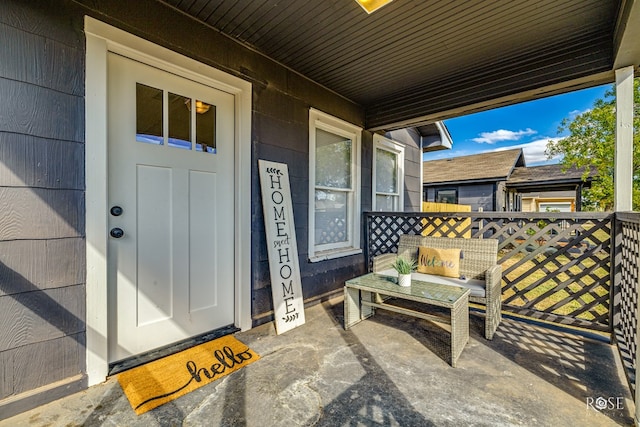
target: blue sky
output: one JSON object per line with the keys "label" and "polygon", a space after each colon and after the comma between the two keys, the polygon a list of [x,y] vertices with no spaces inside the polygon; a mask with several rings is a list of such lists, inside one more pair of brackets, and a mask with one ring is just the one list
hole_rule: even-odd
{"label": "blue sky", "polygon": [[563,135],[558,135],[557,129],[563,118],[571,117],[591,109],[595,100],[602,97],[612,85],[605,85],[574,92],[464,116],[444,121],[451,135],[453,142],[453,149],[433,152],[424,154],[424,160],[431,160],[461,156],[520,147],[524,149],[526,165],[532,166],[559,162],[559,158],[548,160],[544,152],[547,142],[551,139],[557,139]]}

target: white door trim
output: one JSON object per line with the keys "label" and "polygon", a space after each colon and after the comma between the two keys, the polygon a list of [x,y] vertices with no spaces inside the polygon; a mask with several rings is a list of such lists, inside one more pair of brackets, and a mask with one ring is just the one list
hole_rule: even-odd
{"label": "white door trim", "polygon": [[251,235],[251,105],[252,87],[250,83],[94,19],[86,15],[85,20],[86,48],[85,112],[86,134],[85,148],[86,202],[86,259],[87,267],[86,290],[86,357],[88,381],[89,386],[105,381],[108,371],[108,365],[107,249],[107,170],[107,52],[114,52],[230,93],[235,97],[235,183],[237,191],[235,202],[235,263],[234,268],[235,284],[235,325],[243,330],[251,329],[251,283],[250,279]]}

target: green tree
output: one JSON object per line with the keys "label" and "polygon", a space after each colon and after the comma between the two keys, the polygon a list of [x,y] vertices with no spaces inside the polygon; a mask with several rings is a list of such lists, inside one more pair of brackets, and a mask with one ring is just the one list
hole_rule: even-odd
{"label": "green tree", "polygon": [[[605,93],[604,98],[595,101],[592,109],[574,117],[563,119],[558,129],[559,136],[569,133],[569,135],[556,141],[548,141],[546,152],[549,158],[559,155],[563,156],[561,162],[566,169],[572,166],[585,169],[584,175],[585,179],[591,173],[595,175],[591,188],[584,191],[583,210],[612,210],[614,201],[613,182],[616,119],[615,112],[615,85],[609,90]],[[634,112],[633,185],[633,210],[640,210],[640,79],[636,78],[634,82]]]}

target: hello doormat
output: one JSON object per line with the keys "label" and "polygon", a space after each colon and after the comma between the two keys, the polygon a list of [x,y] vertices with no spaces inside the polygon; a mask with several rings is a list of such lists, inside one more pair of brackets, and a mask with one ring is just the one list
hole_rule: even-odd
{"label": "hello doormat", "polygon": [[259,359],[259,355],[230,335],[211,341],[118,374],[118,380],[134,411],[139,415],[188,393],[229,374]]}

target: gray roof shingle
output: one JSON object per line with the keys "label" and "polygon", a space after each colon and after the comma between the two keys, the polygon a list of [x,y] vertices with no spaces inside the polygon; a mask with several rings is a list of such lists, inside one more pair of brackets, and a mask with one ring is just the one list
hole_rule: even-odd
{"label": "gray roof shingle", "polygon": [[521,148],[508,150],[484,153],[453,158],[428,161],[423,162],[423,184],[429,184],[465,181],[493,181],[506,180],[516,166],[525,166],[524,156]]}
{"label": "gray roof shingle", "polygon": [[[583,181],[582,176],[583,176],[584,168],[579,169],[572,167],[563,172],[561,164],[554,164],[552,165],[546,165],[530,167],[518,167],[514,169],[508,179],[507,184],[519,184],[536,182],[540,183],[552,181],[572,181],[579,182]],[[591,176],[586,179],[590,180]]]}

